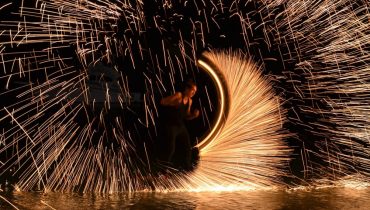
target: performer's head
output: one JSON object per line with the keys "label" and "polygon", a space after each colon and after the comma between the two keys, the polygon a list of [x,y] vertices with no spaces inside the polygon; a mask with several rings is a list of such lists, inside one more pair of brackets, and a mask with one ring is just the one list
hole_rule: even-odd
{"label": "performer's head", "polygon": [[187,80],[186,84],[185,82],[185,87],[183,93],[186,97],[192,98],[195,94],[197,90],[197,87],[193,80]]}

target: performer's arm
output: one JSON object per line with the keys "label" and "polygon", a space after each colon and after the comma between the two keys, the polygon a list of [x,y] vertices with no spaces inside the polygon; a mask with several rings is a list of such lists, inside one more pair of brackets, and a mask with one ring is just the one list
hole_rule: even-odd
{"label": "performer's arm", "polygon": [[189,120],[191,120],[197,118],[199,115],[199,111],[198,109],[194,109],[194,110],[195,111],[191,112],[192,99],[189,98],[189,103],[188,101],[189,105],[187,111],[187,115],[186,119]]}
{"label": "performer's arm", "polygon": [[181,103],[182,97],[180,92],[177,92],[173,95],[171,95],[161,99],[160,104],[164,106],[177,106]]}

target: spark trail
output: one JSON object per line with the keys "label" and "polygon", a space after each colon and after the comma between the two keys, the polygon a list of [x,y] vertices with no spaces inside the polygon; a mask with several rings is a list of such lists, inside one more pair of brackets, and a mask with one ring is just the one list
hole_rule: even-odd
{"label": "spark trail", "polygon": [[[370,124],[369,119],[369,79],[369,45],[370,41],[369,26],[369,1],[354,1],[342,1],[265,1],[264,13],[269,14],[275,9],[284,8],[283,12],[279,13],[275,22],[265,29],[267,34],[274,33],[275,42],[285,44],[283,55],[288,61],[292,59],[296,61],[295,68],[285,73],[294,89],[293,94],[297,104],[293,108],[300,113],[290,120],[297,124],[302,124],[301,131],[311,134],[308,138],[300,137],[307,145],[314,141],[314,148],[305,151],[307,162],[305,169],[308,173],[336,180],[344,175],[355,173],[369,176],[369,140],[368,129]],[[326,162],[325,166],[319,165],[307,157],[316,157]],[[304,120],[305,116],[310,116],[312,120]]]}
{"label": "spark trail", "polygon": [[[281,178],[289,176],[286,164],[289,158],[290,145],[302,168],[303,178],[307,181],[312,178],[340,179],[345,175],[359,174],[369,178],[369,79],[369,3],[365,1],[338,0],[334,1],[293,0],[269,1],[155,1],[151,2],[107,0],[49,0],[35,1],[8,2],[0,3],[0,13],[5,15],[0,24],[1,96],[4,100],[0,114],[1,131],[0,138],[1,170],[15,169],[14,174],[19,178],[16,189],[29,190],[38,186],[44,190],[99,192],[133,191],[151,188],[162,190],[210,190],[258,188],[283,184]],[[223,77],[229,99],[227,118],[223,120],[221,128],[207,145],[202,146],[199,167],[190,174],[174,173],[170,180],[162,177],[149,178],[152,169],[148,163],[151,156],[146,152],[156,133],[158,112],[155,101],[164,95],[172,93],[186,76],[196,77],[201,72],[196,64],[199,52],[207,48],[240,48],[246,55],[224,52],[210,53],[206,56]],[[208,96],[199,99],[204,127],[212,125],[212,108],[217,107],[217,101]],[[144,105],[138,110],[133,109],[135,101]],[[202,86],[201,92],[206,92],[211,87],[207,84]],[[136,143],[141,139],[147,139],[143,145]],[[131,119],[127,113],[134,113]]]}

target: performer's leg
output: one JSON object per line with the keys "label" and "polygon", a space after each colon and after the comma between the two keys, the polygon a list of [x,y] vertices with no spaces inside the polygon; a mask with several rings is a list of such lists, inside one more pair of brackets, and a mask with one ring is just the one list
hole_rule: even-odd
{"label": "performer's leg", "polygon": [[158,141],[157,151],[158,157],[160,160],[168,162],[171,162],[174,152],[175,148],[175,139],[174,128],[170,126],[164,126],[161,130]]}
{"label": "performer's leg", "polygon": [[183,145],[183,154],[184,154],[182,167],[186,170],[190,170],[192,166],[191,163],[191,148],[190,137],[188,132],[185,126],[184,126],[181,131],[182,131],[179,136],[178,139],[180,142],[181,140],[181,145]]}

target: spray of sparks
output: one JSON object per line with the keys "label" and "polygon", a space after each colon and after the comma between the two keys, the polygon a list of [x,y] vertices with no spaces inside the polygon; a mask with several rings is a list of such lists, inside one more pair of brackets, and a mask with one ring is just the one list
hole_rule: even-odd
{"label": "spray of sparks", "polygon": [[221,72],[229,90],[228,113],[227,118],[223,121],[223,126],[207,145],[201,148],[201,161],[197,170],[188,178],[194,185],[189,189],[206,190],[227,188],[234,189],[256,189],[265,187],[278,186],[282,181],[278,179],[283,176],[286,165],[289,155],[289,150],[283,140],[286,134],[284,134],[282,126],[285,120],[283,116],[285,111],[281,109],[280,100],[272,90],[272,83],[265,77],[261,76],[261,69],[245,56],[237,54],[224,53],[209,53],[205,54]]}
{"label": "spray of sparks", "polygon": [[[297,153],[301,158],[305,178],[319,176],[332,180],[339,179],[345,175],[357,173],[369,178],[370,168],[369,135],[370,115],[368,106],[370,61],[369,50],[370,35],[368,28],[370,19],[368,2],[343,0],[331,1],[288,0],[234,1],[227,3],[220,1],[204,1],[194,4],[199,18],[193,21],[188,36],[182,31],[174,31],[178,37],[176,45],[179,53],[173,53],[166,39],[160,40],[161,56],[153,49],[147,49],[138,38],[153,26],[163,36],[169,35],[165,22],[185,18],[180,14],[171,12],[176,5],[171,1],[162,1],[162,13],[147,19],[142,1],[93,0],[34,0],[32,7],[22,1],[17,15],[21,18],[1,21],[0,61],[2,65],[1,84],[6,89],[0,95],[16,94],[16,101],[3,107],[0,114],[0,121],[3,126],[0,141],[0,154],[12,152],[5,162],[0,162],[1,169],[15,168],[19,178],[17,188],[23,190],[33,189],[38,186],[45,190],[96,192],[132,191],[146,189],[150,186],[160,190],[217,190],[257,188],[282,184],[279,178],[288,175],[284,169],[290,152],[283,139],[295,135],[302,147]],[[157,110],[155,99],[160,95],[174,91],[177,79],[198,71],[192,66],[197,60],[197,50],[207,47],[212,28],[223,30],[222,18],[237,18],[241,33],[240,47],[249,55],[260,56],[261,68],[257,67],[247,56],[230,53],[210,53],[205,55],[219,71],[228,90],[228,114],[221,128],[210,143],[202,147],[200,164],[194,172],[187,174],[174,173],[171,179],[164,177],[149,178],[140,170],[134,170],[148,161],[135,156],[134,140],[120,117],[116,117],[113,122],[107,123],[104,118],[116,103],[123,109],[132,94],[130,80],[115,62],[115,58],[126,55],[133,69],[138,69],[144,60],[149,60],[152,76],[143,72],[147,93],[143,97],[145,117],[139,121],[143,126],[155,128]],[[257,29],[268,49],[277,53],[285,70],[276,74],[274,83],[262,75],[265,65],[269,59],[253,50],[256,40],[250,40]],[[99,78],[108,73],[111,79],[102,85],[89,83],[90,77],[94,71]],[[90,91],[94,85],[98,85],[105,95],[101,100]],[[112,64],[109,73],[98,68],[102,59]],[[293,131],[288,135],[289,128],[284,126],[290,123],[297,127],[299,132]],[[255,11],[246,13],[243,9],[248,4],[254,5]],[[79,123],[80,113],[86,113],[87,119],[84,124]],[[13,5],[5,2],[0,4],[0,12]],[[120,21],[126,23],[123,32],[119,33]],[[179,1],[183,8],[192,3],[188,1]],[[97,135],[95,128],[97,124],[104,130]],[[14,87],[13,81],[23,81]],[[93,108],[95,115],[87,114]],[[260,23],[253,21],[258,16]],[[221,34],[220,39],[229,38]],[[98,139],[93,144],[91,139]]]}

